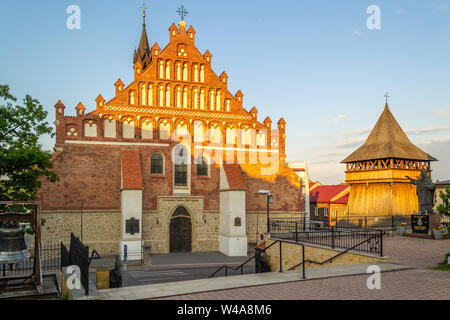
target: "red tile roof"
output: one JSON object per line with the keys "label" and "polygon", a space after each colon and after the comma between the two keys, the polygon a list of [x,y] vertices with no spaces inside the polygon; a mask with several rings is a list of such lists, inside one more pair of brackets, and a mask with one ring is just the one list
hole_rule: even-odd
{"label": "red tile roof", "polygon": [[338,199],[331,202],[333,204],[348,204],[349,194],[349,193],[343,196]]}
{"label": "red tile roof", "polygon": [[329,203],[333,197],[334,197],[349,187],[346,185],[322,185],[315,188],[310,193],[310,202],[319,203]]}
{"label": "red tile roof", "polygon": [[246,189],[244,181],[242,174],[241,169],[239,165],[233,164],[224,164],[223,166],[227,177],[230,190],[244,190]]}
{"label": "red tile roof", "polygon": [[140,157],[139,150],[126,149],[122,151],[121,157],[122,177],[122,189],[130,189],[134,190],[143,188],[142,179],[142,172],[140,162]]}

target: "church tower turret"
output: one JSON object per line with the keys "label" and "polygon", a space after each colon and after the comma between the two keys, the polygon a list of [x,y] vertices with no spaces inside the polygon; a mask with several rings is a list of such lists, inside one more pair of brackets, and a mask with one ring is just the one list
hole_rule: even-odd
{"label": "church tower turret", "polygon": [[143,11],[143,27],[139,44],[138,48],[134,51],[133,65],[134,63],[135,65],[138,61],[141,65],[143,70],[150,64],[151,60],[151,53],[148,41],[146,30],[146,26],[145,19],[146,15],[145,11],[146,7],[144,6],[142,7]]}

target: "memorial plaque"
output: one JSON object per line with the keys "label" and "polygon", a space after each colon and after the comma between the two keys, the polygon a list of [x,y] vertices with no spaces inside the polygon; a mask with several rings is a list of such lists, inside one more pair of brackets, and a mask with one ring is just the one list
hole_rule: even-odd
{"label": "memorial plaque", "polygon": [[234,219],[234,226],[241,226],[241,218],[237,217]]}
{"label": "memorial plaque", "polygon": [[411,218],[411,223],[412,231],[415,233],[421,233],[428,234],[429,230],[429,216],[427,215],[412,215]]}
{"label": "memorial plaque", "polygon": [[137,233],[139,233],[139,219],[132,218],[128,220],[126,220],[126,233],[133,235]]}

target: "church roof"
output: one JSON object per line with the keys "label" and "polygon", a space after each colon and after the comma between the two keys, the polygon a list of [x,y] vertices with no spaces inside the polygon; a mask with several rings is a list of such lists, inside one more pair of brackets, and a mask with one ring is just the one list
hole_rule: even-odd
{"label": "church roof", "polygon": [[384,110],[364,144],[341,162],[344,163],[380,159],[392,158],[412,160],[433,161],[438,161],[436,159],[422,150],[411,142],[390,111],[387,103]]}

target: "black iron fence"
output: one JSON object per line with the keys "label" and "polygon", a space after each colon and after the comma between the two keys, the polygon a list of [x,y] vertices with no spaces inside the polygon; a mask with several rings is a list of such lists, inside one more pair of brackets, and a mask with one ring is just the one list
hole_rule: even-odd
{"label": "black iron fence", "polygon": [[385,231],[366,228],[358,228],[331,226],[326,226],[311,224],[309,226],[299,222],[285,221],[278,219],[276,220],[269,220],[271,227],[271,237],[276,239],[291,240],[295,242],[301,242],[324,246],[333,249],[339,249],[346,250],[350,249],[353,251],[368,253],[383,256],[383,251],[382,238]]}
{"label": "black iron fence", "polygon": [[[45,245],[41,245],[40,251],[41,263],[41,269],[42,273],[49,273],[53,272],[60,271],[61,265],[61,256],[60,251],[59,244],[46,243]],[[31,255],[31,257],[18,263],[8,264],[0,264],[0,277],[23,276],[31,275],[34,269],[35,249],[34,247],[29,247],[28,251]]]}
{"label": "black iron fence", "polygon": [[78,237],[77,237],[71,232],[70,250],[67,250],[67,247],[61,242],[59,250],[60,252],[61,267],[66,267],[71,265],[75,265],[79,267],[80,271],[80,281],[83,286],[85,290],[85,295],[89,295],[89,266],[91,258],[89,256],[89,247],[84,245]]}

